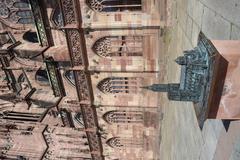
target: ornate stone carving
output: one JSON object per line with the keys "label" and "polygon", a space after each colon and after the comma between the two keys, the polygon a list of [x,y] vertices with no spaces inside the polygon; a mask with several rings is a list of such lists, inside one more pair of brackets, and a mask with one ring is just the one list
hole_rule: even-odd
{"label": "ornate stone carving", "polygon": [[104,93],[118,94],[121,93],[133,93],[137,91],[137,85],[138,79],[135,77],[108,77],[102,80],[98,83],[97,88]]}
{"label": "ornate stone carving", "polygon": [[76,66],[83,65],[83,62],[81,50],[81,39],[80,32],[76,29],[70,29],[66,30],[66,35],[68,40],[69,48],[72,60],[73,65]]}
{"label": "ornate stone carving", "polygon": [[94,10],[95,11],[101,12],[103,10],[103,6],[101,2],[97,0],[88,0],[87,2],[90,8]]}
{"label": "ornate stone carving", "polygon": [[[94,159],[98,160],[102,160],[101,154],[101,150],[100,145],[101,147],[101,141],[99,135],[98,136],[97,132],[87,132],[89,145],[91,150],[92,151],[99,152],[99,156],[98,154],[94,154],[92,155]],[[84,115],[85,127],[88,128],[96,128],[97,125],[95,119],[94,108],[90,107],[92,106],[85,105],[81,105],[83,114]]]}
{"label": "ornate stone carving", "polygon": [[95,121],[94,119],[95,119],[93,111],[93,108],[89,107],[91,106],[84,105],[80,105],[82,106],[82,110],[85,116],[84,115],[85,119],[85,127],[88,128],[93,128],[97,125],[95,125]]}
{"label": "ornate stone carving", "polygon": [[83,71],[76,71],[75,73],[76,81],[77,86],[76,84],[77,89],[79,92],[81,100],[90,100],[90,95],[87,81],[86,76]]}
{"label": "ornate stone carving", "polygon": [[118,110],[114,110],[106,112],[103,116],[103,118],[106,122],[111,124],[112,123],[143,123],[143,112],[139,111],[134,111]]}
{"label": "ornate stone carving", "polygon": [[75,9],[73,0],[61,0],[62,8],[63,15],[64,19],[64,24],[66,25],[71,24],[75,24],[77,20],[76,19]]}
{"label": "ornate stone carving", "polygon": [[119,137],[112,137],[114,138],[110,138],[107,142],[108,145],[113,148],[119,148],[123,147],[123,143],[122,145],[121,141]]}
{"label": "ornate stone carving", "polygon": [[[66,28],[65,31],[67,39],[68,46],[71,59],[71,62],[73,66],[85,66],[86,63],[84,63],[87,58],[82,53],[82,48],[84,44],[82,41],[80,30],[76,29]],[[85,71],[75,70],[74,73],[76,90],[77,90],[79,97],[79,101],[90,101],[91,99],[91,88],[89,88],[89,78]],[[74,7],[75,4],[73,0],[61,0],[61,5],[63,14],[64,24],[64,25],[77,24],[77,16],[76,11]],[[86,132],[88,139],[89,146],[92,153],[92,159],[95,160],[101,160],[103,159],[101,151],[101,140],[96,131],[86,131]],[[86,129],[95,129],[97,128],[96,113],[95,109],[90,105],[88,104],[80,104],[83,117],[84,125]]]}
{"label": "ornate stone carving", "polygon": [[90,147],[91,147],[93,151],[97,151],[101,148],[98,147],[100,146],[98,136],[97,137],[96,133],[89,132],[88,134],[89,138]]}
{"label": "ornate stone carving", "polygon": [[95,53],[99,55],[104,57],[108,57],[110,56],[109,54],[111,51],[111,42],[109,38],[104,37],[95,42],[94,46],[93,44],[93,49]]}
{"label": "ornate stone carving", "polygon": [[143,37],[141,36],[107,36],[99,39],[95,42],[92,48],[93,51],[98,55],[102,57],[112,57],[131,56],[142,56],[143,42]]}

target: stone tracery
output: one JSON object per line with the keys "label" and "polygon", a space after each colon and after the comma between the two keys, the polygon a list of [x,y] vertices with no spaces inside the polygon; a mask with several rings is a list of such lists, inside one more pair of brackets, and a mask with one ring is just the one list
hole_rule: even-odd
{"label": "stone tracery", "polygon": [[107,112],[103,115],[103,118],[106,122],[111,123],[142,123],[143,121],[143,113],[140,111],[132,111],[118,110],[115,110]]}
{"label": "stone tracery", "polygon": [[131,10],[129,11],[141,10],[142,7],[141,0],[130,0],[132,1],[126,0],[87,0],[87,3],[92,10],[99,12],[113,12],[120,11]]}
{"label": "stone tracery", "polygon": [[94,52],[98,55],[102,57],[114,57],[133,56],[142,56],[142,49],[143,37],[141,36],[107,36],[99,39],[95,42],[92,48]]}
{"label": "stone tracery", "polygon": [[108,77],[99,82],[97,86],[99,90],[103,92],[104,93],[118,94],[119,93],[135,93],[137,91],[138,79],[139,78],[133,77]]}
{"label": "stone tracery", "polygon": [[141,139],[135,138],[135,139],[127,137],[113,137],[109,139],[106,141],[106,145],[107,143],[110,147],[119,149],[131,147],[138,147],[138,148],[142,147],[143,143],[143,140]]}

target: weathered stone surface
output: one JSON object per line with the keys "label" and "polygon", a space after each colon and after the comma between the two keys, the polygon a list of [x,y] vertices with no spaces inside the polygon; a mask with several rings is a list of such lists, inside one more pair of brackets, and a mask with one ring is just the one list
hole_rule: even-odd
{"label": "weathered stone surface", "polygon": [[240,40],[240,27],[237,26],[232,24],[231,37],[232,40]]}
{"label": "weathered stone surface", "polygon": [[206,7],[205,6],[204,10],[202,22],[202,29],[205,34],[211,39],[228,39],[230,38],[231,24],[220,16],[221,15],[218,15],[213,11]]}
{"label": "weathered stone surface", "polygon": [[239,15],[240,11],[240,1],[236,0],[203,0],[199,0],[208,7],[219,15],[223,17],[228,21],[236,25],[240,26],[240,19]]}

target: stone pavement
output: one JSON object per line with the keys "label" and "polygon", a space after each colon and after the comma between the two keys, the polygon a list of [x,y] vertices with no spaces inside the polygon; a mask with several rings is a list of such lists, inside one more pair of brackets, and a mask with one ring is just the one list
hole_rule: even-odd
{"label": "stone pavement", "polygon": [[[158,62],[162,65],[165,64],[166,71],[163,69],[162,73],[168,73],[164,81],[165,83],[172,82],[179,82],[180,72],[180,68],[174,61],[175,58],[183,53],[183,50],[192,49],[197,44],[197,40],[200,29],[210,39],[240,39],[240,0],[172,0],[171,6],[171,17],[173,26],[165,30],[165,41],[167,45],[167,53],[164,58],[165,62]],[[161,128],[161,137],[160,160],[216,160],[216,154],[222,148],[218,146],[220,137],[224,135],[226,140],[228,135],[226,132],[221,120],[207,120],[202,130],[199,128],[192,103],[178,102],[168,102],[166,95],[162,94],[162,109],[164,113]],[[235,160],[233,155],[230,160]]]}

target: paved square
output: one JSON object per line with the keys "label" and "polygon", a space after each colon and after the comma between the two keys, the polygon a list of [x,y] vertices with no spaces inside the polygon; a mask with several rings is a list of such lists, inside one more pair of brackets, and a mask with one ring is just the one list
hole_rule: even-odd
{"label": "paved square", "polygon": [[[180,72],[180,68],[173,60],[178,56],[183,54],[183,50],[192,49],[197,43],[198,34],[201,29],[207,37],[211,39],[217,39],[226,40],[231,39],[236,40],[240,40],[240,0],[173,0],[171,3],[171,15],[173,27],[168,28],[165,33],[168,40],[166,43],[168,44],[166,57],[166,69],[167,75],[165,79],[165,83],[174,82],[179,82]],[[162,94],[163,102],[162,101],[163,119],[161,123],[161,137],[160,160],[216,160],[216,149],[218,148],[219,138],[223,134],[227,135],[221,120],[207,120],[202,131],[198,126],[197,121],[192,103],[176,102],[169,102],[166,95]]]}

